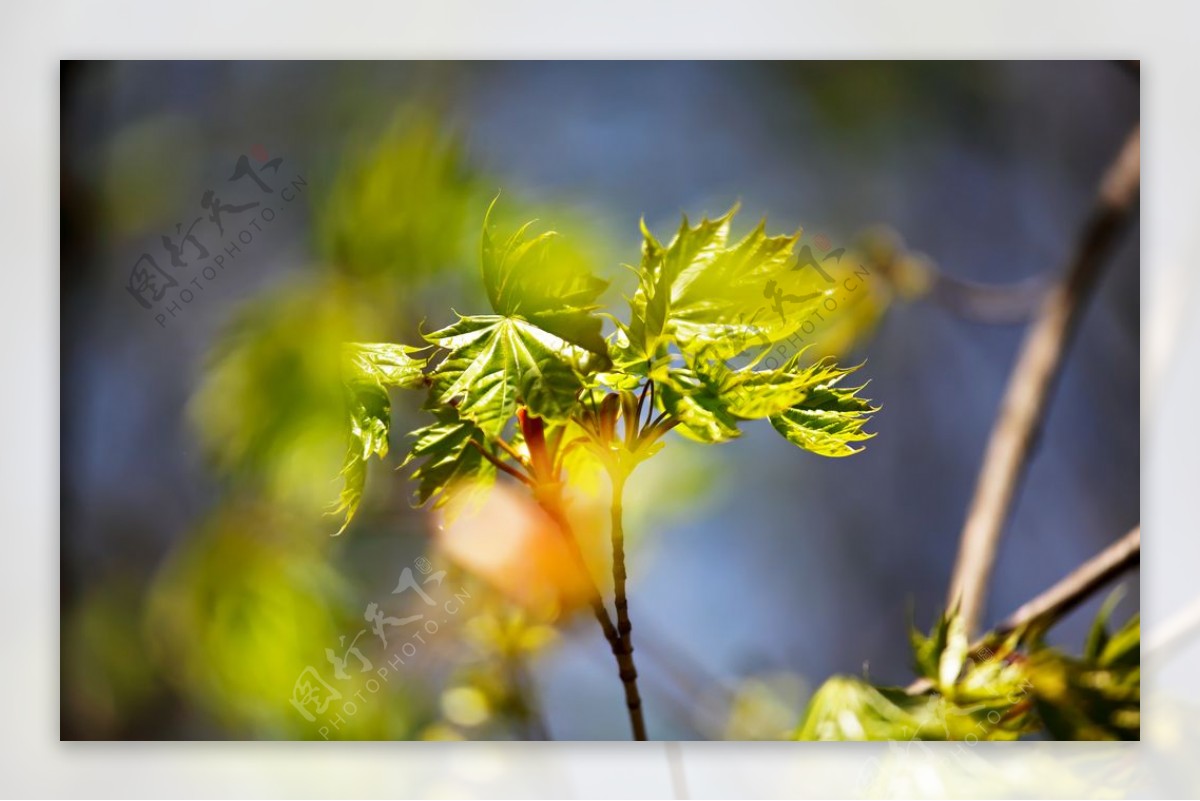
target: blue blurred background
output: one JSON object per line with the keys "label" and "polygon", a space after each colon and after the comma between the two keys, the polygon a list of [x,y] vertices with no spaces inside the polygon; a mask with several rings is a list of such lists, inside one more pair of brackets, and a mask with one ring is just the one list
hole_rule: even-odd
{"label": "blue blurred background", "polygon": [[[1138,81],[1111,63],[615,63],[139,63],[62,64],[62,737],[67,738],[283,738],[323,736],[288,704],[297,672],[361,626],[362,606],[388,595],[402,569],[430,550],[430,515],[411,508],[404,474],[395,472],[404,431],[418,424],[419,398],[395,398],[394,457],[374,466],[361,518],[339,539],[323,507],[334,498],[343,440],[322,353],[344,339],[406,341],[484,303],[476,281],[479,224],[497,190],[509,221],[539,217],[614,283],[605,299],[619,310],[639,248],[638,218],[666,237],[682,213],[718,215],[740,199],[742,231],[763,214],[775,233],[803,229],[843,244],[883,225],[903,256],[953,278],[1005,286],[1056,273],[1065,262],[1104,168],[1139,115]],[[650,731],[657,738],[773,737],[797,722],[807,694],[832,673],[868,674],[873,682],[909,681],[908,620],[927,628],[941,607],[982,452],[1024,325],[971,320],[930,294],[906,295],[880,270],[871,280],[878,324],[863,326],[843,353],[872,381],[867,395],[882,405],[864,453],[836,461],[797,451],[765,426],[749,426],[740,441],[704,448],[675,439],[631,489],[630,597]],[[1084,316],[1001,548],[986,616],[993,623],[1139,522],[1139,248],[1136,228],[1124,238]],[[499,599],[481,603],[357,713],[337,737],[535,737],[517,695],[532,694],[542,726],[555,739],[624,739],[624,709],[606,645],[587,616],[550,627],[520,619]],[[267,198],[248,181],[227,182],[244,154],[278,190],[290,183],[294,199],[186,303],[144,309],[129,293],[130,270],[143,252],[174,273],[159,240],[202,214],[203,191]],[[1051,640],[1077,651],[1099,598],[1054,629]],[[1129,578],[1118,620],[1138,608],[1138,580]],[[498,618],[527,638],[483,637]],[[500,669],[517,653],[525,681]]]}

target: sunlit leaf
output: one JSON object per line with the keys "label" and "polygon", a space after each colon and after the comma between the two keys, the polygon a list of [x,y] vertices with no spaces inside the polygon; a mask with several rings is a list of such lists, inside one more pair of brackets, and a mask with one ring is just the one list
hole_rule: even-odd
{"label": "sunlit leaf", "polygon": [[423,383],[424,360],[410,356],[421,349],[390,343],[349,343],[343,347],[346,372],[345,380],[350,384],[368,383],[386,387],[417,388]]}
{"label": "sunlit leaf", "polygon": [[[1120,629],[1111,635],[1090,636],[1087,651],[1082,659],[1074,659],[1052,648],[1039,648],[1031,654],[1028,667],[1029,683],[1038,714],[1053,737],[1064,740],[1135,740],[1140,738],[1140,620],[1136,614]],[[1104,630],[1111,609],[1104,609],[1098,617],[1099,624]]]}
{"label": "sunlit leaf", "polygon": [[[933,681],[930,689],[912,693],[900,688],[874,687],[859,679],[834,677],[815,694],[795,735],[800,739],[1011,739],[1043,729],[1055,739],[1074,740],[1137,739],[1140,729],[1140,627],[1137,615],[1113,635],[1091,633],[1083,659],[1073,658],[1042,644],[1043,624],[1036,620],[1005,633],[989,635],[968,650],[960,616],[954,611],[940,617],[929,636],[913,630],[911,638],[917,673]],[[1105,630],[1111,603],[1098,614],[1097,625]]]}
{"label": "sunlit leaf", "polygon": [[728,441],[740,436],[739,419],[730,410],[732,398],[732,376],[730,371],[701,360],[690,366],[673,367],[655,374],[659,376],[656,399],[659,406],[679,422],[678,430],[685,435],[698,441],[711,443]]}
{"label": "sunlit leaf", "polygon": [[388,439],[391,417],[390,400],[387,391],[388,387],[415,388],[424,384],[424,361],[408,355],[419,349],[388,343],[348,343],[343,349],[343,380],[348,399],[350,428],[348,448],[342,470],[343,489],[332,514],[345,515],[338,534],[342,533],[353,519],[361,502],[366,480],[367,462],[371,456],[385,457],[388,452]]}
{"label": "sunlit leaf", "polygon": [[527,233],[534,223],[529,222],[500,242],[493,240],[489,227],[491,212],[490,208],[483,228],[481,253],[483,282],[494,313],[506,317],[519,317],[565,341],[601,357],[607,357],[607,347],[601,335],[601,319],[593,313],[597,308],[596,300],[609,284],[590,273],[586,264],[555,249],[557,234],[551,231],[528,238]]}
{"label": "sunlit leaf", "polygon": [[486,315],[473,317],[461,317],[457,323],[427,336],[428,340],[449,352],[433,373],[435,393],[440,403],[454,406],[461,416],[471,420],[490,435],[498,435],[520,405],[527,406],[538,416],[554,420],[563,419],[571,413],[583,384],[583,376],[596,362],[596,355],[521,318]]}
{"label": "sunlit leaf", "polygon": [[600,319],[593,314],[595,299],[606,285],[579,268],[577,262],[567,262],[565,267],[553,264],[549,249],[552,233],[527,238],[528,223],[497,246],[485,222],[482,247],[482,274],[494,315],[460,316],[457,322],[425,337],[448,353],[434,370],[435,393],[440,403],[455,406],[459,415],[477,424],[487,435],[497,436],[519,406],[528,407],[534,415],[551,420],[564,420],[572,412],[586,375],[608,366],[607,347],[600,335]]}
{"label": "sunlit leaf", "polygon": [[844,456],[858,451],[850,444],[870,438],[862,429],[875,408],[856,394],[861,388],[843,389],[836,385],[855,368],[840,368],[829,360],[801,368],[797,357],[774,370],[754,369],[754,364],[736,370],[706,350],[685,364],[655,371],[653,375],[659,380],[661,407],[679,421],[681,433],[703,442],[727,441],[740,435],[738,422],[769,417],[774,427],[790,441],[807,450],[826,456]]}
{"label": "sunlit leaf", "polygon": [[949,637],[951,614],[940,615],[929,636],[924,634],[914,626],[910,626],[909,639],[913,657],[913,665],[917,675],[938,682],[942,656],[946,649]]}
{"label": "sunlit leaf", "polygon": [[440,505],[449,499],[448,492],[458,483],[469,479],[477,486],[484,486],[494,479],[495,469],[472,442],[479,443],[479,447],[486,447],[486,436],[477,426],[459,416],[454,407],[444,406],[431,410],[437,421],[414,431],[410,435],[414,440],[402,467],[414,461],[419,462],[411,477],[418,482],[415,499],[421,505],[435,498],[435,505]]}
{"label": "sunlit leaf", "polygon": [[793,444],[817,454],[834,457],[848,456],[861,451],[853,445],[871,438],[875,435],[862,429],[875,409],[869,401],[856,395],[863,387],[847,388],[836,386],[850,370],[843,370],[840,375],[812,388],[803,400],[782,413],[769,418],[774,428]]}
{"label": "sunlit leaf", "polygon": [[[648,370],[668,345],[674,345],[687,354],[710,350],[727,359],[751,347],[771,344],[798,329],[805,309],[815,308],[823,290],[807,271],[796,271],[792,252],[798,236],[766,236],[764,221],[740,241],[729,245],[731,223],[737,211],[736,206],[721,217],[691,225],[685,216],[674,238],[664,247],[643,224],[643,248],[638,287],[631,301],[631,322],[619,330],[616,340],[622,362],[632,369]],[[780,307],[777,314],[760,314],[766,298]],[[791,309],[785,311],[781,302],[786,299]]]}
{"label": "sunlit leaf", "polygon": [[854,677],[835,677],[828,680],[814,695],[794,736],[799,740],[887,740],[903,742],[914,740],[962,740],[969,736],[981,740],[1014,740],[1021,734],[1020,726],[996,712],[1008,706],[1001,698],[993,703],[978,703],[966,706],[956,704],[937,694],[908,695],[903,688],[888,687],[878,688]]}

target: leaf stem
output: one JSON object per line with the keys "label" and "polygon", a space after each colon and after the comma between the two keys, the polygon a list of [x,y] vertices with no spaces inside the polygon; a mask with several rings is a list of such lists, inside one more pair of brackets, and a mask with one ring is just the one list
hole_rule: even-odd
{"label": "leaf stem", "polygon": [[[615,627],[589,569],[588,564],[563,508],[561,489],[553,468],[556,461],[548,451],[542,420],[521,407],[516,414],[529,451],[533,478],[531,484],[538,502],[557,524],[564,536],[573,559],[593,590],[591,607],[617,662],[619,676],[623,686],[627,710],[634,740],[645,741],[647,736],[640,693],[637,682],[638,674],[633,656],[632,631],[626,591],[627,577],[625,563],[623,518],[623,492],[628,468],[615,460],[606,463],[612,484],[611,516],[612,564],[617,623]],[[624,434],[628,450],[645,434],[638,426],[641,407],[648,389],[644,387],[640,398],[624,391],[619,399],[626,424]],[[601,437],[609,444],[614,433],[606,426],[602,426]],[[655,421],[655,425],[667,417],[665,413]],[[658,435],[657,429],[651,429],[650,436]]]}
{"label": "leaf stem", "polygon": [[480,443],[476,440],[472,439],[469,443],[475,448],[492,464],[498,469],[510,475],[531,487],[534,487],[534,482],[526,475],[504,463],[491,453]]}
{"label": "leaf stem", "polygon": [[636,410],[635,421],[640,420],[647,393],[651,391],[653,386],[653,380],[651,379],[646,382],[638,396]]}
{"label": "leaf stem", "polygon": [[494,440],[498,446],[506,452],[518,463],[527,468],[528,466],[524,457],[510,445],[502,439],[498,437]]}
{"label": "leaf stem", "polygon": [[649,406],[647,410],[646,418],[648,424],[654,412],[655,396],[655,387],[654,382],[652,379],[647,382],[649,389]]}

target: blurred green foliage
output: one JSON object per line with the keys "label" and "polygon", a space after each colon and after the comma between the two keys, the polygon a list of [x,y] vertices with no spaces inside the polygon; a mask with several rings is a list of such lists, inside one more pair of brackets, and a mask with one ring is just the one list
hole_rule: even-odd
{"label": "blurred green foliage", "polygon": [[907,250],[895,232],[885,227],[873,227],[859,233],[847,249],[813,246],[811,251],[831,280],[825,285],[837,304],[831,312],[826,305],[822,313],[808,317],[802,329],[805,359],[813,360],[828,358],[842,359],[862,349],[871,339],[893,305],[899,302],[913,302],[928,295],[936,279],[935,267],[924,255]]}
{"label": "blurred green foliage", "polygon": [[472,585],[472,593],[478,597],[477,612],[465,621],[461,635],[469,650],[451,675],[441,696],[441,720],[423,734],[428,739],[546,739],[548,735],[542,716],[539,698],[530,676],[530,664],[559,637],[550,620],[538,616],[529,610],[509,604],[499,595],[476,583]]}
{"label": "blurred green foliage", "polygon": [[1140,736],[1140,618],[1136,616],[1114,632],[1109,632],[1108,621],[1114,603],[1106,605],[1094,623],[1081,658],[1075,659],[1048,648],[1037,648],[1032,655],[1027,669],[1037,712],[1051,737],[1062,740],[1137,740]]}
{"label": "blurred green foliage", "polygon": [[[324,649],[361,626],[344,608],[343,583],[324,517],[339,464],[347,485],[342,511],[359,507],[368,456],[386,454],[392,409],[387,389],[398,385],[396,346],[346,344],[413,335],[430,294],[451,302],[464,265],[477,268],[478,238],[462,229],[466,211],[486,205],[479,175],[467,163],[458,140],[437,117],[405,111],[369,148],[352,149],[327,193],[315,188],[318,258],[306,278],[277,285],[238,308],[218,336],[189,409],[205,454],[228,488],[210,523],[191,534],[160,570],[153,585],[147,627],[156,666],[171,686],[231,733],[257,737],[316,737],[318,732],[287,703],[293,684],[306,665],[322,666]],[[414,687],[428,680],[418,672],[397,678],[338,738],[399,739],[452,733],[435,727],[439,705]],[[586,223],[562,214],[578,237],[555,243],[555,261],[583,271],[595,264],[598,240]],[[488,700],[500,731],[515,722],[504,712],[520,698]],[[511,198],[509,205],[533,214],[534,205]],[[467,696],[459,692],[457,708],[461,719]]]}
{"label": "blurred green foliage", "polygon": [[313,283],[282,288],[244,305],[228,325],[209,358],[208,366],[189,409],[203,445],[218,471],[243,490],[252,490],[291,509],[320,512],[328,503],[331,480],[343,460],[346,447],[347,400],[341,385],[343,346],[360,330],[369,329],[373,311],[340,283]]}
{"label": "blurred green foliage", "polygon": [[167,113],[149,117],[122,128],[106,143],[99,174],[95,177],[99,199],[97,207],[104,216],[104,226],[116,236],[131,236],[153,232],[159,235],[172,231],[180,219],[167,216],[179,210],[190,210],[199,207],[200,192],[195,190],[202,182],[201,166],[206,159],[204,138],[185,116]]}
{"label": "blurred green foliage", "polygon": [[914,665],[929,688],[876,687],[859,678],[838,676],[827,681],[812,698],[794,737],[800,740],[1009,740],[1042,732],[1061,740],[1138,740],[1140,729],[1140,623],[1137,615],[1113,634],[1108,629],[1111,602],[1098,614],[1082,656],[1076,659],[1043,644],[1046,621],[1036,619],[1004,635],[990,635],[974,648],[968,648],[957,613],[943,615],[928,636],[913,631]]}
{"label": "blurred green foliage", "polygon": [[79,727],[87,737],[119,737],[153,701],[161,699],[163,688],[153,662],[148,656],[143,635],[141,611],[145,602],[140,581],[133,577],[116,574],[96,585],[65,616],[62,632],[64,704],[71,709],[74,726]]}
{"label": "blurred green foliage", "polygon": [[[160,570],[150,590],[146,624],[147,639],[161,675],[229,733],[258,738],[312,739],[320,736],[316,724],[306,721],[288,702],[298,677],[309,666],[326,670],[324,650],[339,643],[339,638],[362,628],[347,583],[329,559],[323,534],[299,519],[250,502],[227,505],[185,540]],[[415,716],[403,697],[380,692],[345,721],[340,738],[402,738],[411,735]],[[349,680],[339,685],[345,698],[365,689],[365,680],[373,675],[351,672]]]}
{"label": "blurred green foliage", "polygon": [[410,328],[421,280],[457,267],[462,253],[461,221],[470,197],[472,181],[457,144],[432,117],[412,112],[399,115],[365,155],[348,158],[326,193],[316,189],[319,259],[309,279],[274,288],[238,309],[217,340],[190,410],[202,442],[220,474],[292,509],[322,510],[327,504],[331,465],[342,463],[346,450],[346,424],[359,397],[342,390],[343,342],[381,338]]}
{"label": "blurred green foliage", "polygon": [[422,111],[397,116],[379,140],[363,148],[346,148],[347,157],[330,187],[315,208],[318,253],[336,271],[393,290],[402,289],[401,282],[411,282],[455,269],[462,259],[469,210],[476,195],[478,178],[466,163],[459,140],[436,118]]}

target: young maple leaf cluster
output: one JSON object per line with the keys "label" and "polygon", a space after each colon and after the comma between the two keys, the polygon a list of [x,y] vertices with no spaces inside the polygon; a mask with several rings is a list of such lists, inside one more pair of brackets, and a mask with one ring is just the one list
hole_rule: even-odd
{"label": "young maple leaf cluster", "polygon": [[[344,377],[350,401],[350,445],[343,470],[345,485],[337,508],[348,526],[361,500],[369,457],[387,455],[391,387],[428,388],[426,408],[434,422],[411,433],[412,444],[404,463],[415,462],[416,502],[440,504],[459,482],[489,483],[501,469],[519,476],[523,467],[536,483],[557,483],[572,458],[590,455],[626,471],[661,448],[661,436],[673,427],[694,440],[712,443],[736,438],[741,422],[764,418],[791,443],[823,456],[850,456],[870,435],[862,427],[876,408],[840,382],[853,371],[827,360],[805,365],[798,354],[773,370],[759,367],[774,345],[794,333],[806,315],[760,315],[765,286],[780,287],[815,308],[824,293],[807,272],[798,269],[792,252],[799,236],[767,236],[763,222],[738,242],[729,241],[736,207],[719,218],[691,225],[686,217],[668,245],[662,244],[642,225],[642,257],[625,321],[603,311],[598,300],[608,285],[574,262],[555,262],[552,232],[531,235],[529,223],[502,240],[494,239],[485,217],[481,246],[482,278],[493,313],[467,316],[427,336],[424,349],[388,343],[347,344]],[[615,436],[616,418],[624,419],[625,437]],[[601,328],[606,318],[616,327],[606,339]],[[539,440],[534,454],[526,440],[532,435]],[[738,356],[749,358],[743,367],[730,364]]]}
{"label": "young maple leaf cluster", "polygon": [[1056,740],[1137,740],[1140,733],[1140,617],[1135,615],[1121,627],[1110,631],[1109,620],[1120,593],[1115,593],[1096,615],[1081,656],[1075,658],[1045,644],[1043,637],[1051,621],[1039,617],[1006,633],[991,633],[973,648],[968,645],[960,616],[955,610],[941,616],[928,637],[915,629],[910,634],[915,667],[928,686],[918,693],[911,688],[876,686],[859,677],[837,676],[826,681],[812,697],[801,723],[792,736],[800,740],[1011,740],[1041,732]]}

